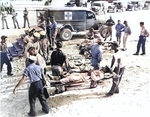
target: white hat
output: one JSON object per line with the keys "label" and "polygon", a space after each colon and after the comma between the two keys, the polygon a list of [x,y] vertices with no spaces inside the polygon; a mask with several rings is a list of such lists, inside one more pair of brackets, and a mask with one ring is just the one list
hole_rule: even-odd
{"label": "white hat", "polygon": [[42,35],[45,35],[47,33],[44,31],[40,31],[41,36]]}
{"label": "white hat", "polygon": [[29,28],[28,30],[30,33],[33,29],[34,28]]}
{"label": "white hat", "polygon": [[37,32],[36,33],[35,31],[34,36],[38,38],[40,37],[40,34]]}

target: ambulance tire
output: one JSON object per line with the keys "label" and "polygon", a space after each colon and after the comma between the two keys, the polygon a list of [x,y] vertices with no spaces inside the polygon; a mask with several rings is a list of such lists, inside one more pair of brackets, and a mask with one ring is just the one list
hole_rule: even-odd
{"label": "ambulance tire", "polygon": [[72,33],[70,29],[66,28],[64,28],[60,33],[60,37],[63,41],[67,41],[71,39],[72,37]]}

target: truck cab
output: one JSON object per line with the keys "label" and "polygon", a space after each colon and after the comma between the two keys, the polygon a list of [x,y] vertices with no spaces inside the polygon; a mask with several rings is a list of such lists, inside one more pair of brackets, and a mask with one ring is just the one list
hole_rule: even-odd
{"label": "truck cab", "polygon": [[70,40],[72,37],[73,33],[77,33],[83,31],[85,31],[91,28],[95,28],[93,29],[98,30],[101,25],[106,22],[105,20],[101,20],[96,18],[95,13],[93,11],[86,8],[80,7],[48,7],[41,10],[36,10],[37,14],[37,18],[39,15],[39,13],[42,13],[46,19],[47,18],[53,16],[54,16],[57,23],[58,29],[59,29],[58,34],[59,34],[61,39],[64,40]]}
{"label": "truck cab", "polygon": [[103,12],[104,15],[107,11],[108,5],[109,3],[106,1],[96,1],[92,3],[91,9],[98,15],[101,15],[99,14]]}

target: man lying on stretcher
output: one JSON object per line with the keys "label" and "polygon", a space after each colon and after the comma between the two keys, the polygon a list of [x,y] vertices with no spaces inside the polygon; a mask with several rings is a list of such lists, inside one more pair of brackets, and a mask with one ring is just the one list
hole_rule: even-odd
{"label": "man lying on stretcher", "polygon": [[104,78],[104,74],[107,73],[111,73],[111,71],[106,65],[105,67],[101,67],[103,68],[99,70],[89,70],[88,72],[82,73],[75,73],[69,74],[72,72],[65,74],[63,77],[65,78],[61,78],[57,76],[55,76],[47,75],[49,76],[51,80],[58,80],[55,82],[60,83],[62,83],[63,84],[71,82],[75,83],[82,82],[88,83],[90,78],[91,80],[91,85],[93,80],[95,83],[93,87],[90,88],[94,88],[95,86],[96,84],[97,86],[97,81]]}

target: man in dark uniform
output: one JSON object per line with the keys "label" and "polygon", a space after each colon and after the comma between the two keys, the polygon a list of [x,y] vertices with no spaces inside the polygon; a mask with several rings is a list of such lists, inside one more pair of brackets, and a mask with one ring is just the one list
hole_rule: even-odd
{"label": "man in dark uniform", "polygon": [[2,40],[0,43],[0,73],[2,70],[4,62],[7,66],[7,75],[14,75],[10,72],[12,72],[12,69],[10,61],[8,57],[8,53],[6,41],[7,41],[7,36],[1,36],[1,40]]}
{"label": "man in dark uniform", "polygon": [[1,18],[2,22],[2,29],[4,29],[4,21],[6,24],[7,30],[8,28],[9,30],[6,18],[7,17],[7,13],[3,12],[2,15],[2,20]]}
{"label": "man in dark uniform", "polygon": [[[110,34],[110,42],[112,39],[112,26],[116,24],[115,23],[110,15],[110,20],[109,18],[106,22],[107,27],[108,25],[106,36],[109,32]],[[106,39],[105,37],[105,39],[104,42]]]}
{"label": "man in dark uniform", "polygon": [[49,39],[50,45],[51,46],[50,31],[50,26],[51,24],[49,16],[46,20],[46,31],[48,39]]}
{"label": "man in dark uniform", "polygon": [[[17,24],[19,30],[20,28],[16,16],[17,17],[18,13],[16,13],[14,8],[12,13],[12,19],[13,19],[14,27],[16,29],[16,24]],[[15,24],[15,23],[17,23]]]}
{"label": "man in dark uniform", "polygon": [[38,97],[40,102],[42,106],[42,110],[47,114],[49,113],[49,110],[48,103],[47,103],[43,93],[43,90],[44,88],[41,80],[43,76],[44,79],[44,76],[42,72],[42,67],[35,64],[34,62],[36,61],[36,57],[34,56],[30,56],[29,60],[30,64],[29,66],[25,68],[24,73],[22,78],[18,83],[14,89],[13,92],[15,94],[17,88],[22,84],[23,84],[26,79],[26,77],[29,77],[30,79],[30,83],[29,96],[30,112],[27,114],[30,116],[35,116],[36,114],[35,107],[36,97]]}
{"label": "man in dark uniform", "polygon": [[67,70],[68,71],[69,71],[68,62],[68,60],[66,56],[62,51],[61,49],[62,47],[62,42],[61,41],[57,41],[56,43],[57,49],[54,51],[53,52],[51,55],[51,63],[50,61],[52,68],[52,75],[54,76],[58,76],[63,77],[63,67],[62,69],[63,63],[65,63]]}
{"label": "man in dark uniform", "polygon": [[23,12],[24,16],[23,15],[24,19],[24,27],[23,28],[27,27],[26,26],[26,20],[28,24],[28,27],[30,27],[29,22],[28,16],[28,12],[26,8],[25,9]]}

